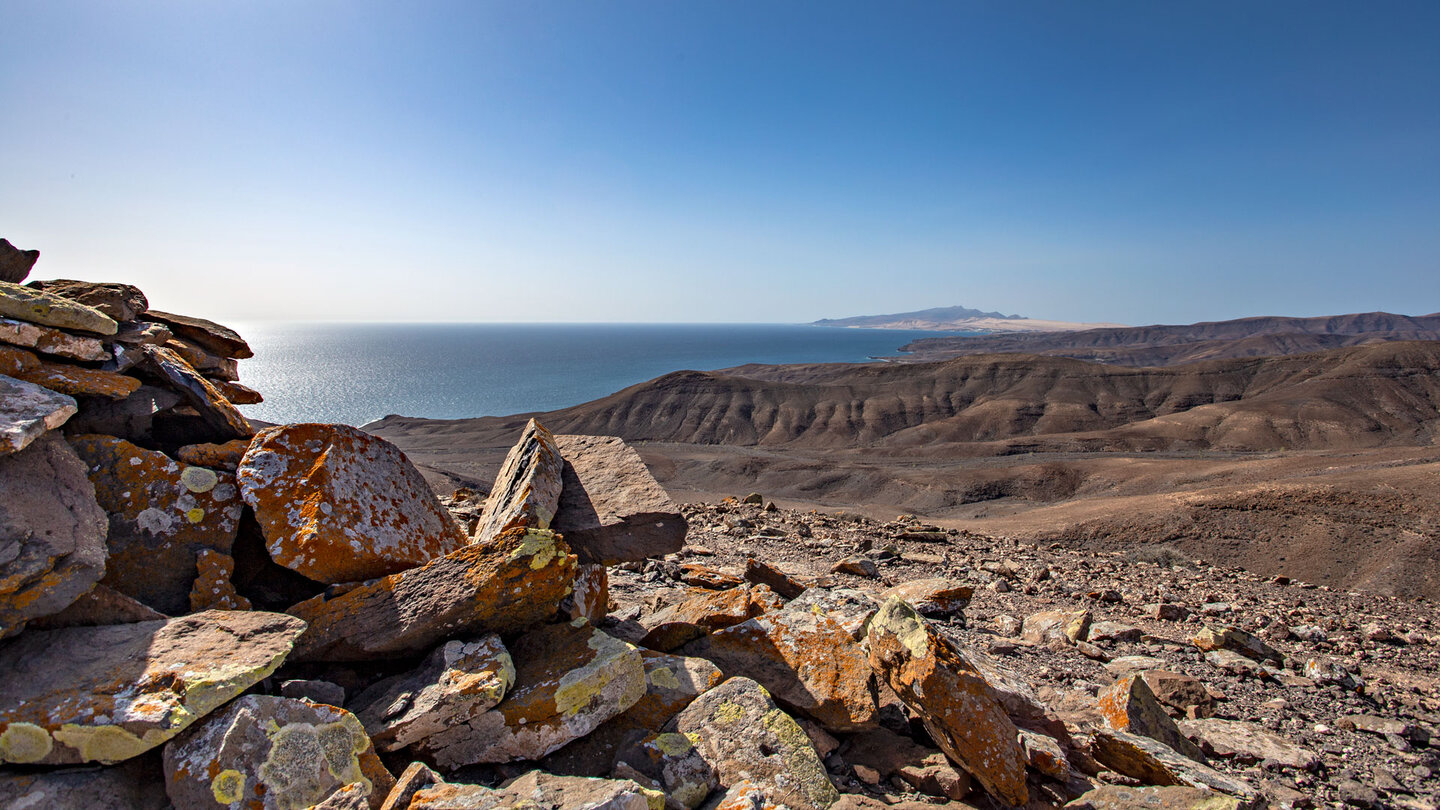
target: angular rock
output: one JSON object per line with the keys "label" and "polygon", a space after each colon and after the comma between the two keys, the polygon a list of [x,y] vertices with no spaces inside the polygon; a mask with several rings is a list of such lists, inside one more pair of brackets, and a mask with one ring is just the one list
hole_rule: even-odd
{"label": "angular rock", "polygon": [[551,775],[537,771],[532,771],[510,781],[497,790],[468,784],[441,784],[421,790],[415,794],[409,806],[413,810],[497,810],[514,808],[528,810],[660,810],[664,801],[663,796],[632,781]]}
{"label": "angular rock", "polygon": [[1203,651],[1231,650],[1258,662],[1267,663],[1277,667],[1283,666],[1284,658],[1280,653],[1253,635],[1236,627],[1230,626],[1211,627],[1206,625],[1193,639],[1194,645]]}
{"label": "angular rock", "polygon": [[1175,709],[1180,713],[1195,712],[1203,716],[1211,712],[1214,700],[1202,682],[1193,677],[1160,669],[1152,669],[1140,673],[1146,684],[1159,702]]}
{"label": "angular rock", "polygon": [[63,279],[32,282],[26,286],[68,299],[93,308],[118,322],[133,321],[146,312],[149,303],[143,292],[133,285],[107,282],[91,282]]}
{"label": "angular rock", "polygon": [[633,645],[605,634],[579,619],[569,624],[549,625],[521,636],[513,646],[515,685],[497,707],[425,738],[417,746],[444,769],[479,763],[496,763],[540,758],[587,734],[633,706],[646,692],[646,678],[639,652]]}
{"label": "angular rock", "polygon": [[1101,785],[1065,805],[1066,810],[1246,810],[1253,806],[1252,802],[1231,796],[1218,795],[1210,790],[1188,787],[1126,787],[1111,785]]}
{"label": "angular rock", "polygon": [[787,714],[778,708],[761,686],[748,678],[734,677],[698,697],[665,728],[674,735],[678,751],[685,741],[713,770],[721,787],[727,788],[747,779],[776,800],[798,810],[819,810],[831,806],[839,797],[804,730]]}
{"label": "angular rock", "polygon": [[289,698],[309,700],[313,702],[339,707],[345,705],[345,689],[339,685],[329,681],[308,679],[294,679],[281,682],[280,687],[281,696]]}
{"label": "angular rock", "polygon": [[70,627],[88,627],[165,620],[167,616],[120,592],[101,584],[97,584],[62,611],[31,621],[26,627],[37,630],[52,630]]}
{"label": "angular rock", "polygon": [[1150,785],[1178,785],[1212,790],[1249,800],[1258,798],[1258,792],[1248,784],[1181,755],[1162,743],[1145,736],[1106,729],[1097,729],[1092,740],[1091,752],[1096,760],[1110,769]]}
{"label": "angular rock", "polygon": [[1279,671],[1275,669],[1233,650],[1227,649],[1213,649],[1205,654],[1205,659],[1214,666],[1222,670],[1246,677],[1265,678],[1270,677]]}
{"label": "angular rock", "polygon": [[714,631],[735,625],[771,610],[779,610],[785,603],[765,586],[748,586],[719,591],[711,591],[699,588],[691,589],[689,597],[654,613],[641,617],[639,624],[645,632],[638,642],[641,646],[660,651],[670,651]]}
{"label": "angular rock", "polygon": [[487,634],[474,641],[451,640],[435,649],[418,669],[379,681],[356,696],[349,707],[361,721],[377,747],[383,751],[391,751],[418,743],[450,726],[463,724],[489,710],[499,703],[514,683],[516,674],[512,658],[497,635]]}
{"label": "angular rock", "polygon": [[444,784],[444,779],[429,767],[419,762],[412,762],[396,780],[396,784],[381,806],[380,810],[408,810],[415,795],[426,788]]}
{"label": "angular rock", "polygon": [[1286,767],[1304,770],[1316,770],[1322,762],[1318,755],[1257,724],[1243,721],[1210,718],[1179,722],[1181,732],[1198,742],[1204,751],[1218,757],[1236,760],[1242,764],[1252,764],[1270,760]]}
{"label": "angular rock", "polygon": [[895,586],[883,592],[881,596],[882,601],[893,596],[898,597],[910,605],[924,617],[947,617],[962,613],[973,596],[976,586],[945,578],[929,578],[912,581]]}
{"label": "angular rock", "polygon": [[28,621],[62,611],[91,589],[105,572],[107,518],[97,502],[83,462],[62,438],[52,433],[33,442],[22,451],[0,457],[0,639],[20,631]]}
{"label": "angular rock", "polygon": [[584,618],[592,623],[599,623],[607,616],[609,607],[609,581],[606,566],[595,564],[582,564],[578,567],[573,592],[561,603],[561,612],[569,619]]}
{"label": "angular rock", "polygon": [[646,737],[616,765],[615,775],[623,775],[643,784],[647,783],[658,788],[663,787],[667,806],[671,810],[696,810],[720,784],[715,768],[696,747],[699,735],[674,732],[659,732]]}
{"label": "angular rock", "polygon": [[696,563],[681,563],[680,568],[680,581],[690,585],[715,590],[723,590],[733,588],[744,584],[744,580],[740,577],[711,567]]}
{"label": "angular rock", "polygon": [[1098,703],[1099,709],[1108,727],[1112,729],[1142,735],[1159,741],[1180,754],[1201,763],[1207,762],[1204,753],[1184,735],[1160,705],[1140,674],[1131,674],[1122,678],[1099,694]]}
{"label": "angular rock", "polygon": [[248,421],[214,386],[174,352],[164,347],[146,345],[140,347],[145,367],[179,393],[194,407],[209,428],[224,441],[242,438],[248,439],[256,432]]}
{"label": "angular rock", "polygon": [[816,588],[785,606],[713,633],[684,647],[684,653],[712,661],[728,676],[744,676],[761,683],[780,704],[819,723],[828,732],[850,733],[876,727],[879,713],[878,686],[863,646],[863,628],[877,607],[871,598],[854,590],[825,593]]}
{"label": "angular rock", "polygon": [[313,807],[348,785],[359,783],[358,791],[369,799],[365,806],[379,807],[395,782],[379,760],[360,722],[350,713],[336,707],[300,700],[262,695],[249,695],[239,698],[165,745],[164,760],[168,794],[177,808],[196,808],[222,805],[280,810]]}
{"label": "angular rock", "polygon": [[329,584],[371,579],[422,565],[466,545],[469,541],[404,454],[390,443],[347,425],[315,424],[276,425],[256,435],[236,470],[242,497],[255,511],[273,560],[311,579]]}
{"label": "angular rock", "polygon": [[1145,633],[1141,628],[1118,622],[1108,621],[1094,622],[1088,629],[1086,640],[1090,642],[1108,641],[1115,642],[1139,642]]}
{"label": "angular rock", "polygon": [[489,632],[505,633],[517,631],[553,616],[561,599],[571,590],[576,568],[575,557],[554,533],[542,530],[512,530],[501,535],[491,547],[465,546],[426,565],[365,583],[333,597],[318,596],[293,606],[288,612],[307,621],[310,627],[297,645],[294,659],[336,661],[387,658],[423,652],[450,637]]}
{"label": "angular rock", "polygon": [[151,309],[146,312],[146,319],[166,324],[175,334],[195,343],[219,356],[240,359],[246,359],[254,356],[253,352],[243,338],[231,329],[202,318],[172,314]]}
{"label": "angular rock", "polygon": [[551,528],[562,533],[583,562],[610,564],[678,552],[683,546],[688,525],[677,507],[652,476],[637,453],[618,437],[575,436],[563,435],[554,438],[564,462],[561,497]]}
{"label": "angular rock", "polygon": [[958,800],[970,792],[971,782],[969,775],[953,768],[942,752],[922,745],[886,729],[880,728],[852,736],[841,754],[845,761],[855,765],[871,768],[884,780],[896,775],[921,793]]}
{"label": "angular rock", "polygon": [[89,332],[104,335],[114,335],[119,327],[115,320],[95,309],[60,296],[12,283],[0,281],[0,317],[6,317],[40,325]]}
{"label": "angular rock", "polygon": [[217,356],[190,342],[179,338],[173,338],[164,344],[165,348],[173,352],[214,384],[221,382],[234,382],[239,380],[238,360]]}
{"label": "angular rock", "polygon": [[505,530],[518,527],[548,529],[555,516],[560,499],[564,464],[552,434],[532,418],[527,424],[519,440],[507,456],[495,480],[478,524],[472,536],[472,541],[481,544],[488,543]]}
{"label": "angular rock", "polygon": [[1085,639],[1091,620],[1089,611],[1045,611],[1031,615],[1024,620],[1021,635],[1022,640],[1034,644],[1042,644],[1052,641],[1073,642]]}
{"label": "angular rock", "polygon": [[[69,396],[84,397],[101,397],[113,400],[122,400],[141,387],[141,381],[133,377],[106,371],[85,368],[43,360],[21,349],[0,346],[0,367],[11,376]],[[17,355],[29,355],[17,363]]]}
{"label": "angular rock", "polygon": [[781,597],[787,599],[794,599],[801,595],[805,590],[807,586],[796,578],[767,563],[750,557],[746,563],[744,579],[749,582],[757,584],[764,584]]}
{"label": "angular rock", "polygon": [[114,763],[133,757],[159,745],[270,674],[282,663],[305,624],[281,613],[207,611],[176,619],[107,626],[28,632],[0,648],[0,671],[8,675],[0,684],[0,762],[21,764]]}
{"label": "angular rock", "polygon": [[205,443],[187,445],[177,448],[176,458],[185,464],[235,472],[249,445],[249,440],[237,439],[223,444]]}
{"label": "angular rock", "polygon": [[163,346],[174,337],[173,333],[166,325],[143,320],[137,320],[120,324],[118,331],[110,338],[114,343],[132,346],[147,345]]}
{"label": "angular rock", "polygon": [[0,318],[0,342],[50,355],[86,362],[104,362],[112,357],[99,339],[71,334],[60,330],[13,319]]}
{"label": "angular rock", "polygon": [[39,250],[22,250],[17,248],[6,239],[0,238],[0,282],[16,284],[24,280],[39,258]]}
{"label": "angular rock", "polygon": [[1018,729],[995,698],[985,678],[964,653],[934,631],[907,603],[895,597],[886,600],[870,623],[868,634],[871,665],[907,706],[918,714],[932,737],[952,760],[968,771],[989,793],[1013,805],[1024,805],[1029,798],[1025,778],[1026,757],[1018,741]]}
{"label": "angular rock", "polygon": [[230,554],[243,508],[232,475],[204,468],[183,466],[165,455],[113,437],[91,434],[71,437],[71,444],[87,466],[97,501],[109,516],[108,559],[104,583],[162,612],[173,615],[189,611],[192,586],[198,574],[197,557],[202,550]]}
{"label": "angular rock", "polygon": [[1071,771],[1066,751],[1059,741],[1052,737],[1027,729],[1021,728],[1020,733],[1020,741],[1028,763],[1031,768],[1063,783]]}
{"label": "angular rock", "polygon": [[1344,665],[1335,659],[1322,657],[1307,659],[1302,669],[1303,675],[1318,684],[1336,684],[1347,690],[1354,691],[1363,687],[1365,682],[1363,678],[1353,673]]}
{"label": "angular rock", "polygon": [[73,398],[6,375],[0,375],[0,456],[19,451],[44,434],[61,426],[78,411]]}
{"label": "angular rock", "polygon": [[0,773],[0,806],[13,810],[167,810],[172,806],[165,792],[164,778],[157,758],[144,757],[111,767],[78,767],[49,771]]}
{"label": "angular rock", "polygon": [[310,810],[372,810],[373,797],[371,788],[368,784],[361,782],[353,782],[340,787],[320,802],[311,806]]}
{"label": "angular rock", "polygon": [[235,381],[219,380],[209,380],[224,397],[234,405],[258,404],[263,402],[264,398],[261,393],[252,388]]}
{"label": "angular rock", "polygon": [[236,562],[230,555],[208,549],[200,549],[196,556],[197,574],[190,595],[190,606],[192,611],[212,609],[237,610],[250,610],[253,606],[247,598],[239,594],[231,580]]}

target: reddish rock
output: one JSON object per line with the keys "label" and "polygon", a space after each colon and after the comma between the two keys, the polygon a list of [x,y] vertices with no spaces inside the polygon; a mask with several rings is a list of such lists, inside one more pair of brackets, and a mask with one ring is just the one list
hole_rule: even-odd
{"label": "reddish rock", "polygon": [[1140,673],[1146,684],[1159,702],[1171,707],[1181,713],[1193,712],[1201,716],[1207,716],[1211,713],[1214,699],[1201,681],[1191,676],[1158,669],[1149,669]]}
{"label": "reddish rock", "polygon": [[779,610],[785,603],[765,586],[748,586],[715,592],[697,588],[691,590],[689,598],[640,619],[640,625],[646,632],[639,642],[641,646],[660,651],[669,651],[713,631],[738,624],[770,610]]}
{"label": "reddish rock", "polygon": [[737,576],[716,569],[711,567],[695,563],[685,563],[680,566],[680,580],[688,585],[713,590],[722,590],[734,588],[744,584],[744,580]]}
{"label": "reddish rock", "polygon": [[163,345],[172,351],[198,372],[213,382],[234,382],[239,380],[238,363],[235,359],[217,356],[189,341],[173,337]]}
{"label": "reddish rock", "polygon": [[383,577],[328,598],[322,595],[293,606],[288,612],[309,622],[309,629],[299,642],[293,658],[299,660],[366,660],[422,653],[450,637],[487,632],[515,632],[553,616],[561,599],[571,591],[577,564],[565,543],[551,532],[540,530],[512,530],[501,535],[491,547],[466,546],[421,567]]}
{"label": "reddish rock", "polygon": [[176,450],[176,458],[186,464],[231,472],[235,472],[249,445],[249,440],[237,439],[222,444],[202,443],[182,446]]}
{"label": "reddish rock", "polygon": [[410,810],[499,810],[511,808],[529,810],[660,810],[665,797],[630,780],[598,779],[547,774],[533,770],[495,789],[469,784],[440,784],[418,791],[409,804]]}
{"label": "reddish rock", "polygon": [[402,452],[384,440],[349,426],[328,424],[294,424],[268,428],[254,437],[237,470],[242,497],[254,510],[273,560],[311,579],[329,584],[371,579],[418,566],[468,544],[468,539]]}
{"label": "reddish rock", "polygon": [[32,282],[26,286],[69,299],[96,309],[118,322],[133,321],[148,309],[148,301],[143,292],[133,285],[120,283],[80,281],[65,279]]}
{"label": "reddish rock", "polygon": [[262,394],[254,389],[235,381],[217,380],[211,379],[210,383],[229,401],[235,405],[241,405],[258,404],[264,401]]}
{"label": "reddish rock", "polygon": [[191,589],[198,574],[197,556],[203,549],[229,555],[236,536],[242,505],[232,475],[204,468],[184,466],[165,455],[110,436],[92,435],[71,436],[70,443],[87,465],[98,503],[109,514],[108,560],[104,583],[168,615],[189,611]]}
{"label": "reddish rock", "polygon": [[427,788],[445,784],[443,778],[433,770],[422,763],[412,762],[396,780],[396,784],[381,806],[380,810],[406,810],[411,807],[411,801],[418,792]]}
{"label": "reddish rock", "polygon": [[105,335],[114,335],[118,327],[116,321],[96,309],[60,296],[12,283],[0,281],[0,316],[45,326],[76,330]]}
{"label": "reddish rock", "polygon": [[962,613],[972,598],[975,590],[975,585],[944,578],[928,578],[900,584],[882,592],[881,601],[893,596],[903,600],[923,616],[946,617]]}
{"label": "reddish rock", "polygon": [[146,312],[146,319],[165,324],[178,335],[199,345],[218,356],[240,359],[246,359],[254,356],[248,344],[233,330],[208,320],[201,318],[172,314],[151,309]]}
{"label": "reddish rock", "polygon": [[1280,653],[1253,635],[1236,627],[1230,626],[1211,627],[1207,625],[1193,639],[1193,645],[1204,651],[1229,650],[1240,654],[1252,660],[1278,667],[1283,666],[1284,658]]}
{"label": "reddish rock", "polygon": [[112,357],[99,339],[73,334],[56,329],[7,318],[0,318],[0,342],[46,354],[84,362],[104,362]]}
{"label": "reddish rock", "polygon": [[801,595],[805,591],[807,586],[799,580],[776,567],[754,558],[747,559],[744,580],[758,584],[764,584],[777,594],[786,599],[793,599]]}
{"label": "reddish rock", "polygon": [[887,599],[870,623],[868,634],[871,665],[907,706],[918,714],[933,739],[951,759],[965,769],[991,794],[1012,805],[1024,805],[1028,799],[1025,770],[1028,761],[1018,741],[1019,731],[993,695],[990,685],[963,652],[935,632],[909,605],[897,598]]}
{"label": "reddish rock", "polygon": [[529,528],[548,529],[555,516],[561,494],[563,461],[552,434],[535,420],[530,419],[519,440],[507,456],[495,480],[471,541],[482,544],[487,543],[504,531],[513,528]]}
{"label": "reddish rock", "polygon": [[169,742],[163,751],[168,794],[177,808],[225,806],[280,810],[314,807],[336,794],[366,797],[365,807],[379,808],[395,782],[379,760],[363,727],[353,714],[337,707],[288,698],[247,694]]}
{"label": "reddish rock", "polygon": [[1074,642],[1084,639],[1091,621],[1091,614],[1087,611],[1045,611],[1031,615],[1024,620],[1021,635],[1022,640],[1034,644],[1042,644],[1053,641]]}
{"label": "reddish rock", "polygon": [[214,386],[174,352],[161,346],[139,346],[145,367],[183,397],[197,412],[207,427],[223,441],[254,436],[255,431],[248,421]]}
{"label": "reddish rock", "polygon": [[1122,678],[1099,694],[1098,707],[1107,725],[1112,729],[1143,735],[1159,741],[1183,755],[1200,762],[1206,762],[1203,752],[1185,737],[1161,706],[1140,674],[1131,674]]}
{"label": "reddish rock", "polygon": [[1162,786],[1175,785],[1207,789],[1247,799],[1257,798],[1257,792],[1248,784],[1182,755],[1160,742],[1146,736],[1100,728],[1094,735],[1091,746],[1091,753],[1096,760],[1111,770],[1138,780],[1145,784]]}
{"label": "reddish rock", "polygon": [[231,580],[235,565],[233,558],[228,555],[208,549],[201,549],[196,556],[198,575],[193,584],[190,596],[191,610],[196,611],[211,609],[240,610],[250,610],[253,606],[247,598],[239,594]]}
{"label": "reddish rock", "polygon": [[609,593],[609,581],[606,566],[593,564],[581,564],[578,568],[573,591],[561,604],[561,612],[570,619],[583,618],[593,623],[598,623],[608,615]]}
{"label": "reddish rock", "polygon": [[282,663],[305,624],[281,613],[208,611],[165,621],[27,632],[0,648],[0,671],[8,676],[0,683],[0,762],[22,764],[111,763],[129,759],[159,745],[270,674]]}
{"label": "reddish rock", "polygon": [[140,380],[124,375],[43,360],[26,350],[9,346],[0,345],[0,373],[70,396],[93,396],[116,400],[123,399],[136,391],[141,385]]}
{"label": "reddish rock", "polygon": [[958,800],[970,792],[971,780],[967,773],[954,769],[941,751],[918,744],[911,739],[882,728],[853,735],[842,752],[843,759],[853,765],[868,767],[885,780],[897,776],[920,792],[928,795]]}
{"label": "reddish rock", "polygon": [[1103,784],[1065,805],[1066,810],[1247,810],[1255,805],[1250,801],[1222,795],[1206,789],[1174,786],[1166,787],[1126,787]]}
{"label": "reddish rock", "polygon": [[88,627],[165,620],[165,615],[120,592],[101,584],[96,584],[92,589],[81,596],[64,610],[30,622],[26,627],[36,630],[52,630],[71,627]]}
{"label": "reddish rock", "polygon": [[879,577],[878,568],[874,560],[862,555],[852,555],[836,562],[830,569],[831,573],[842,573],[864,578],[875,578]]}
{"label": "reddish rock", "polygon": [[688,525],[677,507],[652,476],[637,453],[618,437],[574,436],[562,435],[554,438],[564,460],[561,498],[551,527],[565,536],[583,562],[612,564],[678,552],[683,546]]}

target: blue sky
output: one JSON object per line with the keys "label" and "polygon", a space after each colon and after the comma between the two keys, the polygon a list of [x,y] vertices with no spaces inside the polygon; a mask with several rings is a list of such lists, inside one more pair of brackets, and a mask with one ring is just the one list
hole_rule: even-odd
{"label": "blue sky", "polygon": [[6,45],[0,52],[0,235],[43,254],[34,276],[132,281],[146,290],[155,306],[225,319],[517,321],[797,321],[959,304],[1055,319],[1144,323],[1384,310],[1421,314],[1440,310],[1440,2],[1392,2],[680,2],[299,2],[0,0]]}

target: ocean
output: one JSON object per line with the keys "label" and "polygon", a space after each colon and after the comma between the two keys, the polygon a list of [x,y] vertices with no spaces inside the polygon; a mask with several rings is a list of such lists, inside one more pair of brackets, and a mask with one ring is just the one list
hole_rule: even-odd
{"label": "ocean", "polygon": [[677,370],[710,370],[750,363],[861,362],[874,357],[898,355],[898,347],[916,338],[958,333],[832,328],[805,325],[743,324],[317,324],[260,322],[230,324],[246,338],[257,356],[240,362],[241,381],[264,394],[265,403],[240,408],[247,416],[271,422],[326,421],[360,426],[389,414],[448,419],[552,410],[599,398],[629,386]]}

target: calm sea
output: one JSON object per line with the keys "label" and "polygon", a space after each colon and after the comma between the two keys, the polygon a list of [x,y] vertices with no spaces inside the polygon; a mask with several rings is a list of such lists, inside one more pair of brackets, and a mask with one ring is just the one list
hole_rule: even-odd
{"label": "calm sea", "polygon": [[245,415],[271,422],[324,421],[361,425],[390,414],[447,419],[550,410],[582,403],[676,370],[709,370],[751,363],[855,362],[897,354],[898,347],[918,337],[956,333],[830,328],[804,325],[538,324],[296,324],[267,322],[235,325],[257,354],[240,364],[241,381],[265,394],[266,403],[241,407]]}

